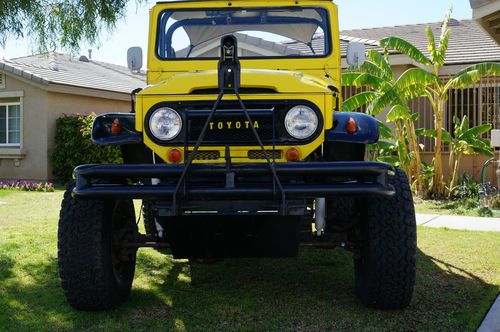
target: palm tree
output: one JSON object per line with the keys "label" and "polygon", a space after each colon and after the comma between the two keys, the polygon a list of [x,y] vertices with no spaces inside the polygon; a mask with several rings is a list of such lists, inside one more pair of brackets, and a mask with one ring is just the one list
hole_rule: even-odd
{"label": "palm tree", "polygon": [[[413,183],[419,194],[423,195],[426,189],[421,175],[421,165],[420,148],[415,130],[414,122],[418,119],[418,114],[414,114],[408,106],[409,101],[413,98],[424,95],[422,81],[431,84],[436,77],[424,71],[419,80],[414,80],[416,67],[409,69],[397,78],[392,70],[387,53],[383,55],[372,49],[367,54],[367,61],[359,68],[346,72],[342,76],[342,82],[344,86],[368,87],[372,90],[357,94],[344,101],[343,111],[351,111],[368,104],[367,113],[375,116],[385,109],[391,107],[387,117],[387,122],[394,122],[396,140],[391,149],[397,151],[398,158],[397,162],[388,157],[378,158],[382,161],[391,161],[401,167],[407,172],[409,179],[414,181]],[[381,123],[386,131],[391,130]],[[384,143],[384,149],[388,150],[388,145]]]}
{"label": "palm tree", "polygon": [[466,68],[459,72],[453,77],[446,82],[439,78],[440,70],[444,65],[451,32],[449,25],[451,18],[452,8],[450,8],[445,18],[441,31],[441,35],[438,43],[431,28],[427,26],[426,33],[429,43],[428,47],[429,57],[425,55],[418,49],[410,43],[398,37],[391,37],[380,40],[380,45],[387,50],[390,49],[397,51],[406,55],[421,65],[421,67],[413,68],[411,72],[407,73],[404,84],[410,84],[419,87],[418,92],[422,91],[429,100],[434,112],[434,129],[436,130],[434,164],[434,175],[432,184],[431,193],[436,197],[442,197],[445,193],[445,185],[443,179],[442,161],[443,131],[443,121],[446,108],[446,103],[450,89],[457,88],[465,88],[476,83],[484,77],[500,75],[500,63],[483,63],[474,65]]}

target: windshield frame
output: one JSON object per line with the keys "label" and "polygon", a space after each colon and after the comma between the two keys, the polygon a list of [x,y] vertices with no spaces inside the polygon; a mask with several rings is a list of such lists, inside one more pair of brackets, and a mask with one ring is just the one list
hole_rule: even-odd
{"label": "windshield frame", "polygon": [[[162,61],[212,61],[220,59],[217,57],[193,57],[171,58],[161,56],[159,52],[159,45],[161,38],[160,34],[165,32],[165,30],[162,26],[162,16],[167,12],[173,12],[180,11],[184,12],[217,11],[227,11],[250,10],[277,10],[288,9],[292,11],[299,9],[317,9],[319,14],[320,14],[326,22],[322,25],[317,25],[324,30],[324,46],[325,52],[322,54],[283,56],[243,56],[239,58],[242,60],[258,60],[287,59],[303,60],[318,59],[324,59],[329,57],[333,54],[332,29],[331,30],[330,14],[328,8],[316,5],[313,6],[268,6],[270,7],[262,6],[251,7],[249,6],[242,7],[204,8],[169,8],[161,10],[157,16],[156,33],[154,53],[156,58]],[[307,21],[305,18],[303,22]]]}

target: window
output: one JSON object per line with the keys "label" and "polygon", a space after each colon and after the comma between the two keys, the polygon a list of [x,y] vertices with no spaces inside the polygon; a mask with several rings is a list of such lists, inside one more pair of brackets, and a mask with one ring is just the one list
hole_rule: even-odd
{"label": "window", "polygon": [[4,89],[6,87],[5,82],[5,75],[1,73],[0,74],[0,89]]}
{"label": "window", "polygon": [[240,58],[289,58],[312,57],[325,57],[330,53],[328,21],[328,14],[324,8],[308,7],[299,8],[295,7],[269,8],[181,10],[171,11],[165,11],[160,14],[157,47],[157,53],[161,59],[218,59],[220,51],[219,45],[221,37],[227,34],[232,34],[238,39]]}
{"label": "window", "polygon": [[[485,78],[477,86],[465,89],[451,90],[449,94],[447,120],[448,118],[448,130],[453,132],[453,116],[461,118],[466,115],[469,119],[471,127],[486,124],[491,124],[494,129],[500,129],[500,81],[496,83],[493,79]],[[488,132],[484,138],[490,137]]]}
{"label": "window", "polygon": [[20,146],[21,140],[21,109],[19,103],[5,103],[0,105],[0,146],[9,146],[16,147]]}

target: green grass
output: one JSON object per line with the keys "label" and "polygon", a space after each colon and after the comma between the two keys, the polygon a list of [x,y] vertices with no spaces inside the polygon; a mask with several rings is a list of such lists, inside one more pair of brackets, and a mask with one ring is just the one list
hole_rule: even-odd
{"label": "green grass", "polygon": [[477,327],[499,290],[500,278],[499,234],[424,228],[418,228],[418,275],[413,302],[408,309],[399,311],[378,311],[365,308],[355,299],[351,255],[342,251],[302,250],[298,259],[268,260],[230,260],[212,265],[191,265],[185,261],[176,261],[151,249],[139,250],[136,277],[130,299],[121,308],[112,311],[91,313],[75,311],[66,302],[58,279],[56,245],[58,213],[62,192],[52,193],[4,193],[1,200],[8,203],[0,206],[0,331],[104,330],[109,331],[174,330],[251,330],[360,331],[472,331]]}
{"label": "green grass", "polygon": [[415,208],[417,213],[444,215],[458,215],[479,217],[500,217],[500,213],[497,211],[491,211],[492,214],[486,213],[478,208],[478,199],[443,200],[423,200],[416,198],[415,201]]}

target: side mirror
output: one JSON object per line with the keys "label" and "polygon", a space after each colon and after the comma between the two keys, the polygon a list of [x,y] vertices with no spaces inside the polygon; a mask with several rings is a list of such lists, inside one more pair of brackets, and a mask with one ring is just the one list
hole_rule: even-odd
{"label": "side mirror", "polygon": [[357,42],[349,42],[347,50],[347,53],[346,60],[349,66],[359,67],[359,66],[363,65],[366,59],[365,50],[365,46],[363,43]]}
{"label": "side mirror", "polygon": [[127,54],[127,60],[128,68],[133,72],[139,72],[141,69],[143,65],[143,55],[141,47],[132,47],[128,49]]}

